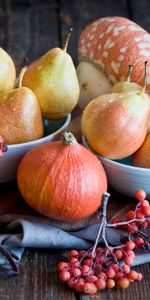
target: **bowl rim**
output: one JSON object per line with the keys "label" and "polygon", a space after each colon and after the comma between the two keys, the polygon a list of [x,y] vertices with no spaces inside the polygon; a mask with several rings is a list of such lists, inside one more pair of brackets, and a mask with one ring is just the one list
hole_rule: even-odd
{"label": "bowl rim", "polygon": [[68,113],[66,117],[65,117],[66,119],[64,123],[59,129],[52,133],[46,136],[39,139],[38,139],[31,141],[23,143],[17,144],[7,145],[8,149],[8,150],[16,148],[20,148],[25,146],[29,146],[34,144],[38,144],[40,140],[41,141],[43,142],[48,140],[50,136],[56,135],[60,133],[65,128],[68,126],[71,120],[71,113]]}
{"label": "bowl rim", "polygon": [[134,169],[143,173],[143,172],[145,173],[146,171],[146,173],[150,172],[150,169],[148,168],[144,168],[128,165],[127,165],[117,162],[105,157],[101,156],[95,151],[91,148],[87,142],[85,137],[84,136],[83,134],[82,136],[82,141],[83,145],[84,145],[90,150],[98,157],[103,161],[105,161],[111,163],[113,165],[119,166],[125,169],[129,169],[133,171],[134,171]]}

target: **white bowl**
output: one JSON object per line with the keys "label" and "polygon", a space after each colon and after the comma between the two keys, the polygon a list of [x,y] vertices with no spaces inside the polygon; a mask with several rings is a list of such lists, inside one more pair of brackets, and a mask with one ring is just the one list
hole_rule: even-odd
{"label": "white bowl", "polygon": [[131,157],[126,158],[118,161],[114,161],[106,158],[99,155],[91,149],[84,137],[82,139],[84,146],[91,150],[100,159],[105,170],[107,175],[108,180],[108,184],[117,191],[123,194],[128,196],[133,197],[135,191],[139,189],[143,189],[147,194],[147,198],[149,198],[150,200],[150,169],[131,166]]}
{"label": "white bowl", "polygon": [[71,114],[69,113],[65,118],[57,121],[52,121],[44,120],[44,137],[41,138],[36,140],[24,143],[11,145],[8,145],[8,149],[6,153],[1,157],[0,158],[0,183],[15,180],[16,176],[16,171],[19,164],[21,160],[27,151],[36,146],[50,141],[59,140],[62,134],[67,128],[70,122],[71,118]]}

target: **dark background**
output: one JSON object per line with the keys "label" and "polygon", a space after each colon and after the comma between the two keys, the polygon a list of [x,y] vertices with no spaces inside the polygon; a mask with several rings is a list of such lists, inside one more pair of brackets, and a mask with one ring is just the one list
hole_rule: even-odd
{"label": "dark background", "polygon": [[62,45],[67,31],[70,26],[74,28],[69,47],[69,52],[73,58],[76,65],[77,63],[77,43],[80,34],[87,24],[101,17],[113,15],[123,16],[133,20],[142,26],[147,30],[150,31],[150,0],[42,0],[0,0],[0,43],[3,48],[10,53],[15,62],[18,72],[23,65],[25,57],[29,57],[29,62],[39,57],[50,48]]}

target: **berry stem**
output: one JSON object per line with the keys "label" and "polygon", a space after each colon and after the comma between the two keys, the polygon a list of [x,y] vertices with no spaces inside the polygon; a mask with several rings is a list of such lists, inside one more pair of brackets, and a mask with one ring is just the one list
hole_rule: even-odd
{"label": "berry stem", "polygon": [[150,217],[145,218],[145,217],[140,219],[136,218],[132,219],[133,220],[124,221],[116,223],[110,224],[112,223],[108,224],[107,222],[107,227],[109,227],[113,228],[117,226],[129,225],[130,223],[137,222],[142,222],[140,223],[147,221],[145,220],[150,220]]}
{"label": "berry stem", "polygon": [[[125,217],[125,221],[121,222],[119,217],[112,220],[113,224],[108,224],[106,216],[107,204],[110,196],[108,193],[104,193],[102,199],[102,204],[100,218],[100,224],[96,235],[96,239],[93,247],[86,251],[71,250],[69,254],[70,261],[67,264],[67,270],[66,267],[66,263],[62,261],[58,268],[60,279],[65,282],[67,281],[70,288],[74,288],[78,292],[87,293],[87,289],[89,289],[88,294],[95,294],[98,289],[112,288],[116,285],[124,289],[128,287],[131,281],[142,281],[142,274],[131,269],[131,266],[135,265],[134,261],[138,255],[137,249],[142,250],[145,252],[150,251],[150,246],[148,234],[145,234],[145,229],[150,228],[150,206],[146,198],[146,193],[142,190],[135,191],[135,197],[139,202],[134,210],[128,212]],[[117,227],[116,230],[122,226],[125,234],[120,236],[120,241],[116,242],[116,246],[110,246],[107,237],[107,229]],[[147,257],[144,258],[144,263],[148,261]],[[97,245],[103,241],[103,245]]]}
{"label": "berry stem", "polygon": [[96,248],[98,244],[101,233],[101,232],[105,231],[106,225],[107,224],[106,221],[106,217],[107,205],[110,195],[109,193],[104,193],[102,197],[102,203],[101,218],[101,223],[99,229],[94,245],[92,252],[92,257],[94,257],[96,252]]}

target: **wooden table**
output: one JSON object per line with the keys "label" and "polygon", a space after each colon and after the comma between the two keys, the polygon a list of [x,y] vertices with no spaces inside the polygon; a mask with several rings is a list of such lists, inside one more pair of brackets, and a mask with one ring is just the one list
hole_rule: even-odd
{"label": "wooden table", "polygon": [[[77,65],[77,42],[79,35],[85,26],[93,20],[102,17],[110,15],[118,15],[130,18],[142,25],[145,29],[150,30],[150,5],[149,0],[106,0],[102,1],[98,0],[69,0],[0,0],[0,36],[1,46],[10,53],[15,62],[18,73],[22,66],[26,57],[31,61],[39,57],[50,48],[57,46],[61,46],[67,31],[70,26],[74,26],[74,32],[72,35],[70,44],[68,49],[74,60]],[[57,300],[65,299],[72,300],[92,300],[101,299],[120,300],[118,299],[135,300],[150,299],[149,281],[150,271],[150,264],[146,264],[137,268],[144,274],[144,280],[140,283],[133,283],[128,289],[124,291],[117,289],[111,291],[107,290],[90,297],[85,295],[77,294],[70,290],[58,280],[58,275],[56,270],[56,266],[59,261],[63,259],[66,254],[64,251],[40,249],[26,249],[20,264],[19,273],[16,277],[7,277],[0,274],[0,299],[19,300],[46,300],[50,299]],[[20,197],[17,188],[16,183],[0,184],[0,214],[9,213],[32,213]],[[134,205],[134,201],[112,191],[112,199],[108,207],[108,216],[122,214]]]}

